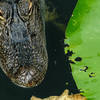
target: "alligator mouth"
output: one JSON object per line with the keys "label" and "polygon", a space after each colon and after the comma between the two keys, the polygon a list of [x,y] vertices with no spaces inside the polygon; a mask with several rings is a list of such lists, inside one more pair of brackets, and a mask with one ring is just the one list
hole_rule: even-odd
{"label": "alligator mouth", "polygon": [[15,84],[21,87],[25,87],[23,88],[27,87],[25,88],[32,87],[39,85],[44,78],[45,73],[41,73],[33,67],[32,68],[28,68],[22,67],[18,70],[16,79],[14,78],[11,79]]}
{"label": "alligator mouth", "polygon": [[[24,42],[14,43],[9,46],[10,45],[5,44],[5,46],[3,48],[5,53],[4,54],[3,53],[1,58],[3,62],[1,62],[2,64],[2,68],[3,70],[6,74],[11,80],[13,83],[21,87],[27,88],[30,87],[34,87],[40,84],[44,78],[46,73],[48,61],[46,49],[43,45],[40,49],[39,47],[37,48],[32,48],[32,47],[29,41]],[[5,55],[7,56],[4,56]]]}
{"label": "alligator mouth", "polygon": [[[31,46],[24,44],[19,45],[15,44],[17,45],[13,47],[15,48],[11,51],[14,51],[10,54],[9,55],[8,65],[7,69],[9,67],[10,69],[10,67],[12,68],[7,71],[11,73],[12,73],[10,77],[12,81],[16,84],[21,87],[32,87],[36,86],[41,83],[42,80],[44,79],[45,73],[47,69],[47,59],[45,58],[46,57],[41,54],[43,53],[38,50],[40,49],[32,49]],[[12,60],[12,56],[13,56],[13,60]],[[13,63],[12,65],[11,67],[11,63]],[[15,55],[14,53],[15,51]],[[12,62],[10,61],[14,61]]]}

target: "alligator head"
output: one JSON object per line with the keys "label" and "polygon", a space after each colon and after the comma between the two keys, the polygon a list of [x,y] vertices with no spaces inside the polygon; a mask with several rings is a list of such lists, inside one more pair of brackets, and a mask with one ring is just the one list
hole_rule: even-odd
{"label": "alligator head", "polygon": [[44,12],[44,5],[43,7],[44,1],[42,0],[0,0],[0,66],[6,75],[11,79],[13,83],[17,84],[18,86],[25,87],[32,87],[36,86],[41,83],[44,78],[47,68],[48,60],[46,48],[45,34],[44,16],[43,18]]}

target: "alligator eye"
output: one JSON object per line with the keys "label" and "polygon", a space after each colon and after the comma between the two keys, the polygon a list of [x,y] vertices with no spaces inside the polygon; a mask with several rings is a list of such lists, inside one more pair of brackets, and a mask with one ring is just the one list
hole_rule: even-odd
{"label": "alligator eye", "polygon": [[18,11],[19,15],[23,18],[27,18],[26,19],[31,15],[32,11],[32,1],[30,0],[20,0],[18,3]]}
{"label": "alligator eye", "polygon": [[10,5],[6,3],[0,3],[0,22],[9,22],[11,18],[12,10],[12,9]]}
{"label": "alligator eye", "polygon": [[5,18],[3,16],[3,12],[4,11],[0,10],[0,19],[1,21],[5,21]]}

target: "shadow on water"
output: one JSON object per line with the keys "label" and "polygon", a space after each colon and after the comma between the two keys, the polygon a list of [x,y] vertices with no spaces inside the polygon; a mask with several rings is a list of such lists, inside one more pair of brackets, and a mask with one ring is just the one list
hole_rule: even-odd
{"label": "shadow on water", "polygon": [[[27,89],[21,88],[13,84],[4,74],[0,68],[0,100],[29,100],[29,98],[33,95],[44,98],[45,97],[52,95],[60,95],[66,88],[70,90],[70,93],[78,93],[78,90],[75,83],[71,73],[71,71],[69,63],[68,63],[65,55],[64,54],[64,43],[63,43],[65,35],[64,36],[64,31],[63,31],[52,22],[48,21],[46,24],[46,28],[47,42],[47,47],[49,59],[49,64],[47,73],[45,78],[43,82],[38,86],[34,88],[31,88]],[[74,9],[76,2],[75,0],[53,0],[49,1],[52,3],[48,3],[48,1],[46,0],[46,1],[51,8],[52,10],[52,7],[55,7],[57,12],[59,16],[59,18],[55,20],[59,23],[61,23],[67,25],[69,19],[71,15],[73,9]],[[66,85],[66,82],[68,82],[68,85]]]}

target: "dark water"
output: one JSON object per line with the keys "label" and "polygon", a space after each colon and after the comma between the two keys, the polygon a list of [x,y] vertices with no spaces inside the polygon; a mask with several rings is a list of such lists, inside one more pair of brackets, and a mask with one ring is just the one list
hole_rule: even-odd
{"label": "dark water", "polygon": [[[68,62],[67,63],[67,58],[65,54],[64,56],[64,45],[63,43],[65,35],[64,34],[64,28],[63,30],[58,27],[58,26],[53,23],[53,21],[48,21],[47,23],[46,21],[46,26],[47,44],[47,48],[48,52],[49,60],[48,70],[45,78],[43,82],[38,86],[34,88],[31,88],[27,89],[19,87],[13,84],[5,75],[0,68],[0,100],[29,100],[32,95],[33,95],[44,98],[45,97],[52,95],[60,95],[66,88],[70,90],[70,93],[77,93],[78,91],[78,90],[72,76],[70,66]],[[46,0],[46,5],[47,3],[49,7],[50,5],[50,9],[56,8],[56,12],[57,12],[59,17],[56,20],[56,22],[64,25],[64,27],[66,27],[69,19],[75,6],[76,2],[76,0]],[[66,82],[68,82],[68,85],[66,85]]]}

